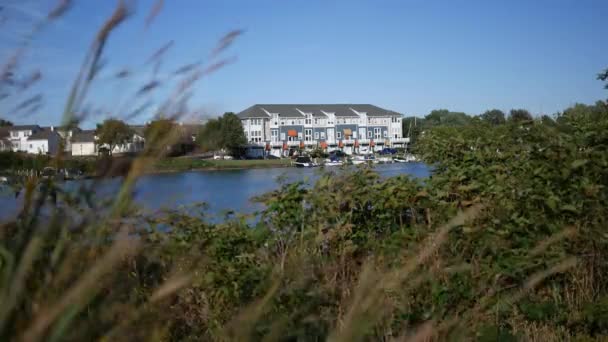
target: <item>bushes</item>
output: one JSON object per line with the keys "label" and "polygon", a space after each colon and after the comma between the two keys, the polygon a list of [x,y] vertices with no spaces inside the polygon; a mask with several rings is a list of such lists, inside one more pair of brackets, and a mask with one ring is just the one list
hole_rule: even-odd
{"label": "bushes", "polygon": [[[515,340],[520,338],[599,339],[608,336],[606,267],[608,187],[608,117],[577,115],[572,119],[566,115],[550,126],[538,121],[492,126],[479,122],[457,128],[436,127],[420,137],[418,149],[436,172],[423,182],[404,176],[382,179],[370,169],[321,174],[313,188],[291,183],[256,199],[266,205],[254,225],[238,219],[215,225],[177,211],[154,216],[113,217],[113,221],[90,220],[91,231],[118,226],[137,228],[138,251],[124,257],[87,300],[52,325],[49,334],[63,326],[75,326],[68,335],[71,339],[88,339],[105,335],[144,338],[152,335],[175,340],[343,339],[387,339],[417,333],[439,339]],[[51,230],[48,253],[40,255],[19,309],[12,311],[7,337],[22,328],[36,316],[35,305],[49,302],[88,270],[97,256],[104,255],[114,238],[112,231],[100,235],[102,243],[87,251],[92,236],[78,227],[63,241],[59,230]],[[57,277],[61,255],[51,251],[62,242],[79,252],[66,277]],[[6,231],[3,246],[20,260],[17,240],[9,232],[24,234],[21,226]],[[159,289],[180,289],[176,293]],[[41,255],[56,255],[55,260]]]}

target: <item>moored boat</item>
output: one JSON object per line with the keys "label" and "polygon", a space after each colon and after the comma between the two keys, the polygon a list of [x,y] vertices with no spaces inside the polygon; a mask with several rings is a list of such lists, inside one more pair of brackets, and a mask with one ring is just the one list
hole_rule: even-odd
{"label": "moored boat", "polygon": [[304,156],[299,156],[301,157],[297,157],[293,164],[296,167],[304,168],[307,167],[313,167],[317,165],[312,161],[310,157]]}

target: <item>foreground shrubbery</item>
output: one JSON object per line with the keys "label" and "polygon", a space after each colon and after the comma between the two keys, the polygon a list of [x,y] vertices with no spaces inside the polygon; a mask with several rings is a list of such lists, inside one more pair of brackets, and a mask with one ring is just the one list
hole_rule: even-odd
{"label": "foreground shrubbery", "polygon": [[[526,121],[490,127],[481,122],[458,128],[438,127],[425,132],[419,139],[418,151],[436,170],[431,178],[420,182],[404,176],[382,180],[370,169],[337,175],[323,174],[311,189],[299,184],[284,184],[280,189],[256,199],[267,205],[253,229],[244,217],[216,225],[176,210],[157,217],[140,217],[126,206],[127,191],[117,195],[116,204],[88,204],[94,208],[74,215],[69,207],[58,208],[48,220],[37,220],[35,202],[19,221],[3,228],[1,339],[23,336],[33,339],[42,337],[73,340],[153,338],[175,340],[350,340],[410,337],[491,341],[528,340],[600,340],[608,337],[607,244],[606,225],[608,193],[608,113],[595,107],[581,113],[566,112],[557,122]],[[111,215],[102,219],[94,213],[101,207],[110,208]]]}

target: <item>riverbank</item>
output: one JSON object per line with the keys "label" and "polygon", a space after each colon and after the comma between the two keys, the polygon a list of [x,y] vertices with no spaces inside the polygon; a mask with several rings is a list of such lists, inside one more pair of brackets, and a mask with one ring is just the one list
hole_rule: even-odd
{"label": "riverbank", "polygon": [[168,158],[157,161],[151,168],[147,170],[147,173],[158,173],[179,172],[195,170],[200,171],[230,170],[245,169],[276,168],[291,167],[291,160],[287,159],[246,160],[207,160],[188,158]]}

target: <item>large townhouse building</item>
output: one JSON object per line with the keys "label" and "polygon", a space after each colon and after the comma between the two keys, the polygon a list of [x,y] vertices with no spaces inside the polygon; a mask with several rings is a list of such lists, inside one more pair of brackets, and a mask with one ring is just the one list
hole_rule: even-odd
{"label": "large townhouse building", "polygon": [[409,138],[404,138],[402,130],[402,114],[372,105],[363,104],[257,104],[244,110],[238,114],[243,126],[244,131],[251,148],[260,150],[256,153],[260,155],[267,153],[277,156],[288,155],[292,149],[309,149],[320,148],[330,151],[339,149],[348,154],[378,151],[385,147],[404,147],[409,142]]}

